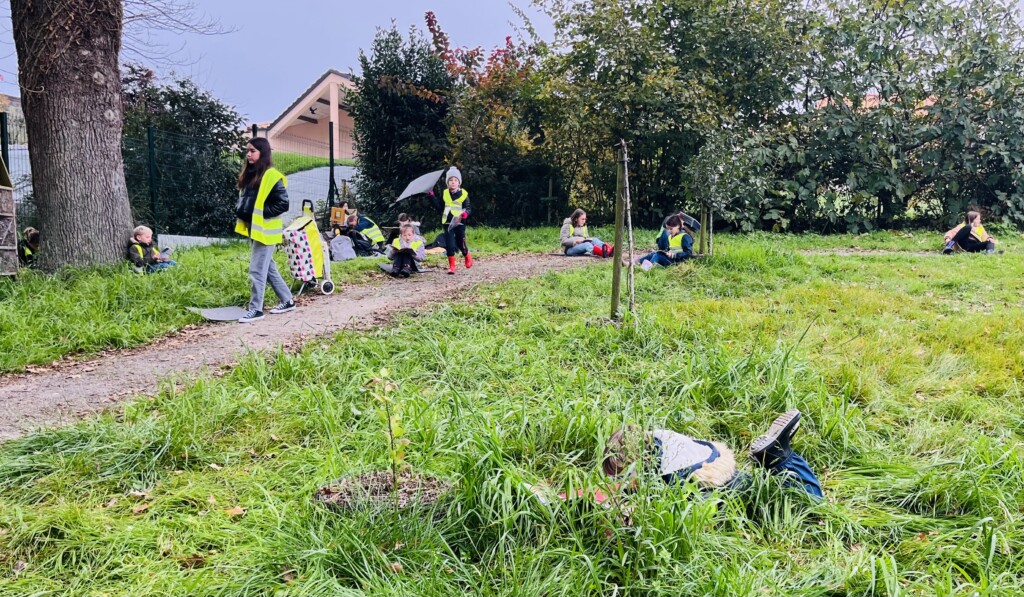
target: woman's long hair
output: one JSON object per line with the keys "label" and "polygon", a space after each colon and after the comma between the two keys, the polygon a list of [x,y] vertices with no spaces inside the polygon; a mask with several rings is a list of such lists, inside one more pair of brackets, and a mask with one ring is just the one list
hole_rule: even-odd
{"label": "woman's long hair", "polygon": [[573,227],[575,227],[578,225],[580,216],[584,215],[585,211],[582,209],[577,209],[570,215],[570,220]]}
{"label": "woman's long hair", "polygon": [[254,188],[259,185],[263,177],[267,170],[273,167],[272,154],[272,150],[268,140],[260,137],[254,137],[248,143],[260,152],[260,158],[255,162],[251,164],[246,160],[243,160],[243,167],[239,175],[237,186],[239,190],[247,188]]}
{"label": "woman's long hair", "polygon": [[673,227],[673,228],[677,227],[682,229],[684,223],[682,217],[676,214],[674,214],[668,218],[665,223],[665,228]]}

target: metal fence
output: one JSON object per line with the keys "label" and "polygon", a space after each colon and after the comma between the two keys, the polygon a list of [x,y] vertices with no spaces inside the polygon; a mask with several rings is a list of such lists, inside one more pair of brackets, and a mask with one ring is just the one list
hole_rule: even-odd
{"label": "metal fence", "polygon": [[[152,227],[158,235],[211,238],[231,237],[234,224],[234,209],[238,195],[236,184],[248,135],[266,136],[266,131],[253,128],[229,146],[200,137],[192,137],[152,128],[139,135],[126,135],[121,141],[127,187],[135,221]],[[352,160],[340,160],[331,169],[331,140],[293,139],[281,144],[286,150],[274,151],[275,165],[287,175],[291,210],[284,216],[286,222],[301,214],[303,199],[312,201],[319,217],[325,222],[331,206],[353,200],[351,182],[357,170]],[[14,198],[19,230],[29,226],[40,228],[32,186],[32,175],[23,119],[9,118],[7,122],[7,135],[0,134],[0,142],[14,188]],[[0,126],[7,114],[0,116]]]}
{"label": "metal fence", "polygon": [[0,152],[7,167],[14,190],[13,195],[16,216],[19,228],[24,228],[29,226],[38,227],[38,222],[34,203],[32,199],[33,191],[32,186],[31,167],[28,153],[27,132],[23,118],[12,118],[8,113],[0,113]]}

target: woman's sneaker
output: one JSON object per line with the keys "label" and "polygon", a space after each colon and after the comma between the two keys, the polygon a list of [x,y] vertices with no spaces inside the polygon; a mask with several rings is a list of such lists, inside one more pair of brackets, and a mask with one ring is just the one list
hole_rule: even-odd
{"label": "woman's sneaker", "polygon": [[750,447],[750,458],[765,467],[772,468],[787,458],[792,453],[791,441],[798,429],[801,416],[800,410],[794,409],[781,415],[775,419],[766,433],[755,440]]}
{"label": "woman's sneaker", "polygon": [[248,323],[258,321],[263,319],[264,315],[262,311],[256,310],[249,310],[240,318],[238,320],[239,323]]}
{"label": "woman's sneaker", "polygon": [[281,314],[290,312],[295,310],[296,308],[294,301],[290,301],[287,303],[280,303],[276,306],[270,309],[268,313],[275,314]]}

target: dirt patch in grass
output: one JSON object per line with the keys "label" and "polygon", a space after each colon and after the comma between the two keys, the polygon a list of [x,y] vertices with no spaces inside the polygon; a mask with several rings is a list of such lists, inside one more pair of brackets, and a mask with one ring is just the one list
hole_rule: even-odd
{"label": "dirt patch in grass", "polygon": [[404,508],[414,505],[430,506],[451,489],[451,483],[436,477],[405,472],[399,473],[396,486],[392,486],[392,473],[388,471],[372,471],[363,474],[342,478],[318,489],[313,496],[314,501],[333,509],[344,511],[352,509],[393,507]]}

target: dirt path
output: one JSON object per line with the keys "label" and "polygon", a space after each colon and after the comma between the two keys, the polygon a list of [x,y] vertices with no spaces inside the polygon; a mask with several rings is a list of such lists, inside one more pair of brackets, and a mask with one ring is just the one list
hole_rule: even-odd
{"label": "dirt path", "polygon": [[279,347],[294,348],[315,337],[335,332],[343,328],[364,328],[383,322],[393,312],[392,299],[397,291],[413,297],[404,301],[403,308],[428,305],[450,297],[463,298],[475,284],[539,275],[554,270],[562,270],[597,262],[586,259],[568,259],[562,256],[525,254],[487,257],[476,262],[471,270],[460,269],[457,275],[451,276],[439,271],[400,281],[385,280],[381,285],[340,285],[332,296],[315,295],[302,297],[296,312],[278,316],[269,315],[257,326],[229,323],[196,326],[136,349],[108,352],[94,359],[77,362],[51,370],[0,377],[0,440],[15,438],[40,427],[67,424],[136,395],[154,393],[160,380],[186,381],[203,372],[232,367],[242,353]]}
{"label": "dirt path", "polygon": [[940,251],[904,251],[876,249],[838,248],[840,249],[801,249],[796,252],[807,255],[862,256],[880,256],[895,255],[917,257],[921,257],[944,256]]}

